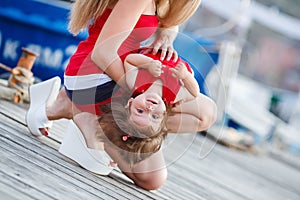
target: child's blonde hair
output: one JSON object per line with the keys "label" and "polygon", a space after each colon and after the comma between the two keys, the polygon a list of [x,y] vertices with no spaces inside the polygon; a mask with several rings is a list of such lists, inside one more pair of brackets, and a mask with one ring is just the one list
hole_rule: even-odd
{"label": "child's blonde hair", "polygon": [[[70,32],[76,35],[83,29],[87,28],[91,22],[97,19],[107,8],[107,7],[112,6],[116,4],[117,0],[74,0],[75,2],[71,10],[69,18],[69,23],[68,27]],[[200,4],[201,0],[156,0],[157,13],[159,18],[160,23],[160,27],[166,28],[180,24],[187,20],[196,10]]]}
{"label": "child's blonde hair", "polygon": [[[159,130],[155,131],[151,128],[142,128],[136,125],[129,120],[129,109],[124,107],[124,103],[118,102],[114,102],[109,105],[110,106],[106,105],[100,109],[105,112],[99,118],[99,123],[106,137],[100,139],[104,140],[103,139],[115,146],[120,153],[124,160],[132,165],[145,159],[151,155],[159,150],[161,146],[163,141],[167,134],[166,122],[167,118],[167,113],[166,113],[163,121]],[[103,136],[103,134],[100,134],[99,137]]]}

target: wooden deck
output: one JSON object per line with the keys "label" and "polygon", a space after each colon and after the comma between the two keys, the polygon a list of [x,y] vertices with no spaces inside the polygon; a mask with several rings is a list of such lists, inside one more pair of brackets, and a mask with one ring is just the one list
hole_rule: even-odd
{"label": "wooden deck", "polygon": [[43,200],[54,199],[81,199],[166,199],[207,199],[211,200],[218,199],[226,200],[247,199],[263,200],[270,199],[274,200],[291,199],[300,200],[300,158],[289,154],[261,149],[258,154],[243,152],[228,148],[215,143],[215,142],[197,134],[172,135],[167,139],[164,149],[169,172],[167,181],[163,187],[155,191],[146,191],[137,187],[119,171],[115,170],[108,176],[98,176],[83,169],[75,163],[61,155],[57,150],[65,129],[66,124],[64,120],[57,121],[52,130],[53,135],[49,138],[35,138],[29,132],[25,123],[25,113],[28,105],[16,105],[9,102],[0,100],[0,176],[0,200],[16,199],[25,200],[39,199]]}

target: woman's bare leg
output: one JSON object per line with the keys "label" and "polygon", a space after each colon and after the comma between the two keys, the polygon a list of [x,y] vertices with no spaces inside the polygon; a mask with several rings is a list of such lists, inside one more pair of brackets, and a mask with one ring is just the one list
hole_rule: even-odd
{"label": "woman's bare leg", "polygon": [[68,97],[64,88],[62,88],[59,93],[57,98],[54,103],[50,106],[46,108],[46,113],[49,120],[56,120],[64,118],[68,119],[72,119],[73,117],[73,112],[72,103]]}
{"label": "woman's bare leg", "polygon": [[131,166],[121,156],[118,148],[112,145],[107,143],[102,142],[99,135],[103,134],[103,132],[99,125],[98,116],[90,113],[82,112],[74,114],[73,120],[78,127],[81,131],[85,139],[86,143],[89,148],[101,150],[105,150],[110,156],[114,162],[116,162],[124,174],[134,181],[135,184],[147,190],[152,190],[157,189],[163,185],[167,178],[167,171],[164,160],[163,155],[161,150],[160,150],[149,157],[133,166]]}
{"label": "woman's bare leg", "polygon": [[[50,106],[47,106],[46,109],[46,113],[49,120],[56,120],[64,118],[68,119],[72,119],[73,117],[73,111],[72,104],[66,93],[64,88],[62,88],[59,93],[57,98],[54,103]],[[48,128],[40,128],[41,133],[44,135],[48,135]]]}
{"label": "woman's bare leg", "polygon": [[[167,176],[167,171],[164,160],[163,155],[161,150],[152,155],[146,159],[140,162],[133,166],[130,166],[127,162],[123,160],[118,151],[113,147],[109,146],[105,146],[105,149],[107,152],[118,165],[125,175],[126,175],[135,182],[135,184],[147,190],[153,190],[158,188],[163,185],[166,180]],[[104,145],[96,136],[97,131],[102,131],[99,127],[98,116],[90,113],[81,112],[73,106],[70,100],[67,96],[63,87],[53,105],[49,106],[46,110],[47,116],[49,120],[56,120],[64,118],[69,119],[73,119],[76,124],[80,129],[86,141],[88,147],[90,148],[102,150],[104,149]],[[41,129],[42,132],[46,129]]]}
{"label": "woman's bare leg", "polygon": [[93,149],[104,150],[104,144],[105,143],[101,142],[100,138],[97,138],[97,131],[99,131],[98,115],[97,117],[97,115],[86,112],[83,112],[75,114],[73,120],[80,130],[84,137],[87,145],[88,147]]}
{"label": "woman's bare leg", "polygon": [[125,161],[124,160],[116,148],[109,144],[105,144],[105,150],[118,165],[118,166],[124,174],[134,181],[136,185],[147,190],[153,190],[157,189],[163,185],[167,178],[167,170],[164,159],[163,155],[162,150],[160,150],[144,160],[132,166]]}

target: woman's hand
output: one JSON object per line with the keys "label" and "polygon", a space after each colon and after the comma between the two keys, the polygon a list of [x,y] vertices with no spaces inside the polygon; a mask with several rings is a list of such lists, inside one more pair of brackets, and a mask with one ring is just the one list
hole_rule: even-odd
{"label": "woman's hand", "polygon": [[157,54],[160,49],[161,51],[160,61],[161,60],[165,60],[163,59],[170,60],[172,57],[175,63],[176,62],[178,58],[178,55],[176,51],[173,46],[173,41],[170,41],[170,36],[169,36],[166,34],[161,34],[159,38],[155,39],[151,46],[152,48],[152,52],[155,56]]}
{"label": "woman's hand", "polygon": [[176,62],[178,58],[178,55],[176,51],[173,46],[173,43],[177,35],[178,31],[178,26],[176,26],[172,27],[163,29],[158,29],[155,35],[155,38],[151,45],[150,44],[149,49],[147,53],[153,53],[153,55],[156,55],[159,51],[160,49],[161,53],[160,60],[165,60],[163,59],[169,60],[172,58],[174,62]]}

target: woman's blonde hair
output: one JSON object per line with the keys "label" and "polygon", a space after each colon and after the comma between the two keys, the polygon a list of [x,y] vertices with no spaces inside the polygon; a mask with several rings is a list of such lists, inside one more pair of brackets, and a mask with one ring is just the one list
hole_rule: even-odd
{"label": "woman's blonde hair", "polygon": [[[89,26],[91,22],[97,19],[109,6],[113,6],[119,0],[74,0],[75,2],[71,10],[69,18],[69,23],[68,28],[70,32],[76,35],[83,29]],[[159,17],[160,27],[166,28],[180,24],[187,20],[196,10],[200,4],[201,0],[156,0],[157,13]]]}
{"label": "woman's blonde hair", "polygon": [[72,0],[75,1],[75,2],[71,10],[71,12],[69,18],[69,22],[68,27],[69,31],[75,35],[76,35],[83,29],[89,26],[92,20],[94,20],[99,16],[106,10],[108,6],[113,5],[118,1],[116,0]]}
{"label": "woman's blonde hair", "polygon": [[192,16],[199,6],[201,2],[201,0],[157,0],[156,2],[157,8],[157,12],[159,17],[160,27],[167,28],[172,26],[179,25],[186,21],[188,18]]}
{"label": "woman's blonde hair", "polygon": [[124,103],[122,103],[118,100],[118,102],[112,102],[111,104],[105,105],[101,108],[104,113],[99,117],[99,122],[100,126],[104,133],[104,135],[107,137],[103,138],[103,134],[99,134],[99,139],[104,140],[114,146],[118,150],[125,161],[132,165],[145,159],[153,154],[159,150],[161,146],[163,141],[167,134],[166,122],[167,118],[167,114],[166,114],[159,130],[155,131],[150,128],[142,128],[133,124],[129,118],[129,112],[128,108],[124,108]]}

